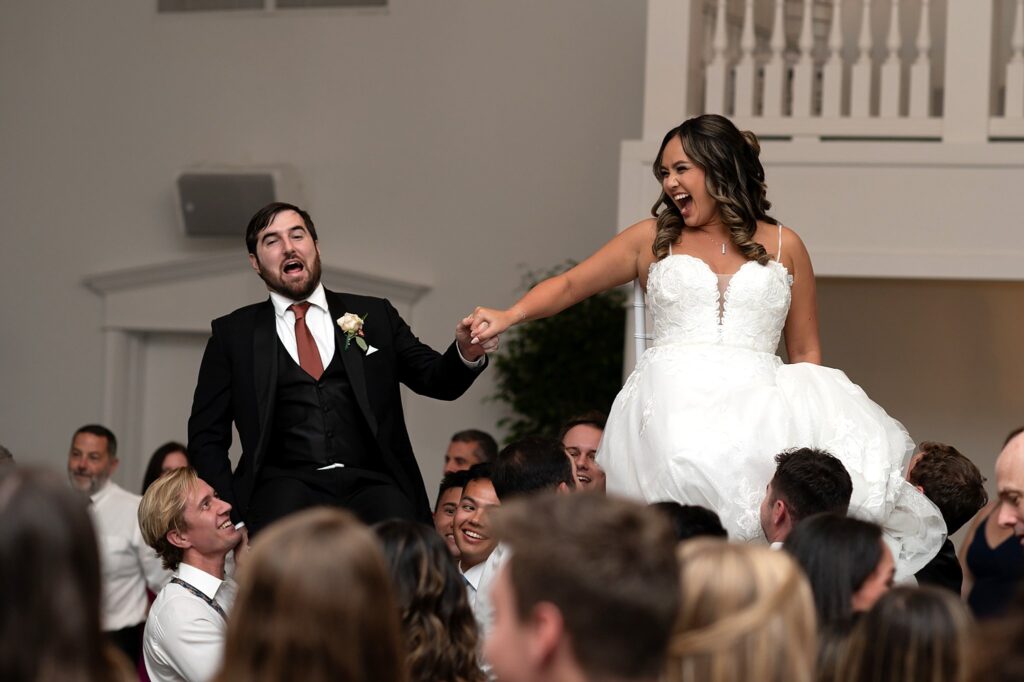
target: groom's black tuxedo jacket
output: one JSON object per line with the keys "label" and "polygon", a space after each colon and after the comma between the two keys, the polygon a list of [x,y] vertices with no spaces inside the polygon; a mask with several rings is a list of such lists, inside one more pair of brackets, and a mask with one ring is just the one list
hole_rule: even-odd
{"label": "groom's black tuxedo jacket", "polygon": [[[202,360],[188,428],[190,458],[200,477],[233,505],[235,517],[244,521],[254,486],[267,459],[274,414],[279,355],[274,306],[269,300],[241,308],[212,322],[212,332]],[[348,311],[365,317],[364,339],[378,351],[368,356],[354,343],[344,350],[345,336],[335,324],[336,354],[341,356],[361,414],[379,446],[382,467],[413,503],[421,520],[430,523],[430,506],[405,425],[399,390],[401,382],[417,393],[438,399],[453,400],[463,394],[482,370],[465,367],[454,343],[442,355],[419,341],[387,299],[325,291],[331,317],[336,320]],[[228,451],[233,420],[243,449],[237,466],[232,474]]]}

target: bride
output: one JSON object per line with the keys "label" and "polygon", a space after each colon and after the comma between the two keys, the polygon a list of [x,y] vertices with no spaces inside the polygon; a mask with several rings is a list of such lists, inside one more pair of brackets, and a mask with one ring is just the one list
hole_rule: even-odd
{"label": "bride", "polygon": [[[840,371],[821,366],[814,273],[806,248],[796,233],[770,216],[758,139],[719,115],[705,115],[686,121],[665,136],[653,167],[662,191],[652,211],[654,217],[630,226],[575,268],[538,284],[506,311],[479,307],[467,320],[480,343],[516,324],[553,315],[595,293],[638,279],[645,289],[655,324],[653,345],[642,356],[612,406],[597,459],[607,474],[607,491],[650,501],[671,500],[715,509],[733,539],[752,540],[761,535],[758,507],[774,471],[774,455],[790,447],[824,448],[842,460],[855,484],[849,513],[883,524],[902,577],[916,572],[937,552],[946,532],[938,509],[903,479],[903,465],[914,447],[905,430]],[[785,338],[789,365],[775,355],[781,336]]]}

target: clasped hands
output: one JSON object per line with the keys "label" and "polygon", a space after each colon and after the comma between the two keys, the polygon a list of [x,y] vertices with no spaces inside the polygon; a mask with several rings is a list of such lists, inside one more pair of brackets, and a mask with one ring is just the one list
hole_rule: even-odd
{"label": "clasped hands", "polygon": [[492,353],[498,350],[500,335],[515,322],[514,315],[511,311],[503,311],[481,307],[477,307],[472,314],[462,319],[458,324],[456,330],[456,340],[463,355],[468,360],[474,360],[486,353]]}

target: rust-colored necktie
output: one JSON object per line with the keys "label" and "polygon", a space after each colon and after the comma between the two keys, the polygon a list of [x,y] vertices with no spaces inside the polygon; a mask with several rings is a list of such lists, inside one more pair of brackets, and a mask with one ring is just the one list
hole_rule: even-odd
{"label": "rust-colored necktie", "polygon": [[311,304],[306,302],[289,305],[295,316],[295,334],[300,367],[316,380],[319,380],[324,370],[320,354],[314,338],[306,323],[305,316],[307,311]]}

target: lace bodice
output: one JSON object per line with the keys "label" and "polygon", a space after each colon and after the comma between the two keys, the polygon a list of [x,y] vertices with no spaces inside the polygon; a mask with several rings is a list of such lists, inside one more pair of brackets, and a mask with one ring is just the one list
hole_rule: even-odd
{"label": "lace bodice", "polygon": [[686,343],[727,345],[761,352],[775,353],[790,306],[792,278],[782,264],[773,260],[763,267],[754,261],[747,261],[730,279],[724,293],[720,293],[719,278],[704,261],[686,254],[674,254],[650,265],[647,287],[647,301],[654,318],[654,345]]}

